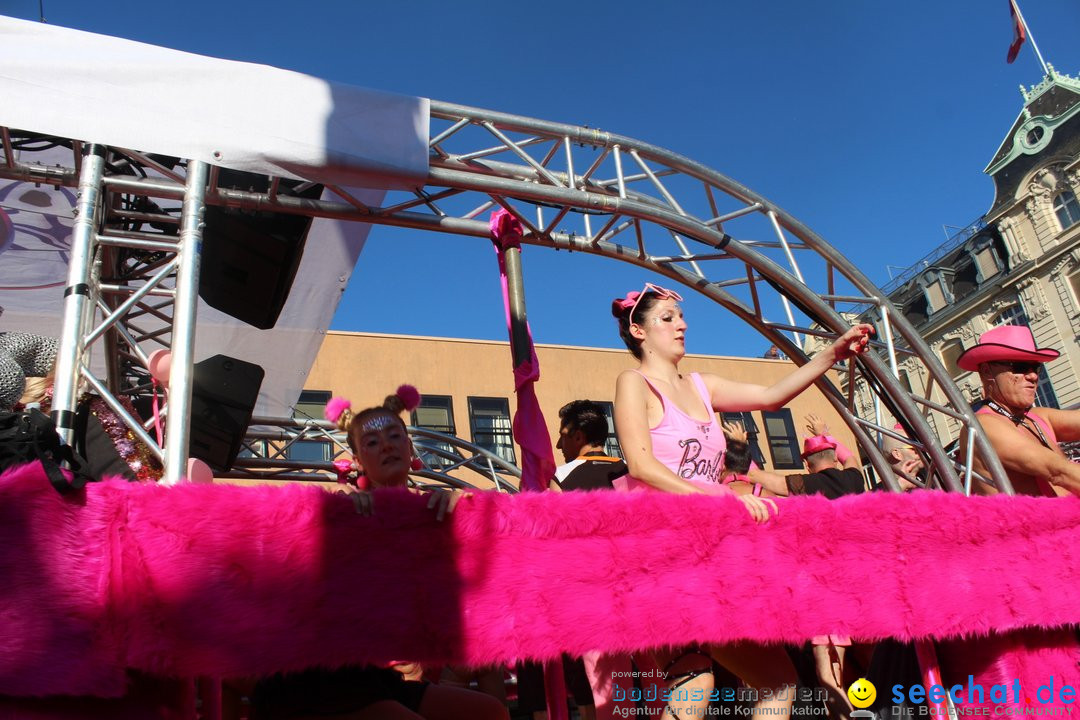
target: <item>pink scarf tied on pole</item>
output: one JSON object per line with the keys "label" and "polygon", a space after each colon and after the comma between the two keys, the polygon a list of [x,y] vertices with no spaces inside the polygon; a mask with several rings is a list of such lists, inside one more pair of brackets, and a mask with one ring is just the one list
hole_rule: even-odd
{"label": "pink scarf tied on pole", "polygon": [[[515,388],[517,407],[513,421],[513,433],[522,451],[522,471],[521,490],[534,491],[546,489],[555,471],[555,464],[546,423],[535,393],[534,385],[540,375],[539,363],[535,353],[530,328],[526,325],[528,335],[529,359],[522,361],[514,368]],[[492,213],[489,223],[498,258],[505,315],[508,330],[512,333],[508,284],[505,261],[505,250],[518,247],[523,233],[520,221],[504,208]]]}
{"label": "pink scarf tied on pole", "polygon": [[[534,385],[540,374],[539,365],[532,339],[531,330],[526,322],[529,356],[528,360],[521,360],[514,369],[515,387],[517,406],[512,425],[513,434],[522,450],[522,476],[520,487],[522,491],[545,491],[555,473],[555,465],[545,420],[536,397]],[[509,248],[520,248],[520,240],[523,234],[521,222],[511,213],[501,208],[491,214],[489,224],[498,259],[506,322],[512,345],[514,342],[505,254]],[[561,659],[544,661],[544,681],[548,717],[552,720],[567,720],[566,690]]]}

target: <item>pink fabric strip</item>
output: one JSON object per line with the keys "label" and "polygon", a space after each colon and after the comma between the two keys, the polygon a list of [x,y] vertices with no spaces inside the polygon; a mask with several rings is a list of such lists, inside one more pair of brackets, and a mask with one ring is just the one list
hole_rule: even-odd
{"label": "pink fabric strip", "polygon": [[[540,375],[539,363],[535,353],[530,328],[526,325],[531,357],[514,368],[515,390],[517,397],[517,407],[513,422],[513,433],[522,451],[522,472],[521,489],[526,490],[545,490],[556,469],[550,439],[547,434],[547,425],[537,399],[534,386]],[[503,208],[492,213],[489,223],[498,258],[505,315],[508,331],[511,329],[509,295],[504,254],[506,247],[517,247],[522,233],[521,225],[515,217]]]}
{"label": "pink fabric strip", "polygon": [[[556,469],[546,423],[535,393],[535,383],[539,378],[540,372],[530,328],[526,322],[530,357],[513,368],[517,406],[513,421],[513,433],[522,452],[522,470],[521,489],[527,491],[542,491],[547,489]],[[504,252],[510,247],[519,247],[522,230],[520,222],[504,208],[492,213],[489,223],[498,261],[506,324],[513,343],[508,283]],[[544,662],[544,682],[548,717],[552,720],[568,720],[567,695],[561,657]]]}

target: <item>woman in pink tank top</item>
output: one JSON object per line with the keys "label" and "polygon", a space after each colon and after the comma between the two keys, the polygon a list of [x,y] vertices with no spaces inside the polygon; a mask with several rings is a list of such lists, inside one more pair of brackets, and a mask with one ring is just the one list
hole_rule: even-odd
{"label": "woman in pink tank top", "polygon": [[[720,478],[726,444],[723,431],[716,419],[715,411],[733,412],[781,408],[835,364],[867,349],[871,326],[857,324],[823,352],[770,387],[728,380],[711,374],[681,373],[678,366],[685,354],[686,325],[677,293],[647,283],[642,292],[631,292],[611,304],[623,341],[640,363],[639,368],[621,373],[616,383],[615,422],[619,440],[629,472],[622,489],[648,489],[685,494],[700,493],[728,493]],[[670,688],[680,687],[690,691],[677,697],[703,697],[699,700],[676,700],[673,693],[667,711],[676,717],[703,716],[713,684],[710,659],[714,658],[755,689],[773,689],[755,706],[779,714],[790,712],[794,692],[781,692],[797,681],[795,670],[783,648],[746,643],[727,646],[655,652],[658,665],[665,670]],[[736,496],[756,522],[766,522],[775,504],[749,494]]]}

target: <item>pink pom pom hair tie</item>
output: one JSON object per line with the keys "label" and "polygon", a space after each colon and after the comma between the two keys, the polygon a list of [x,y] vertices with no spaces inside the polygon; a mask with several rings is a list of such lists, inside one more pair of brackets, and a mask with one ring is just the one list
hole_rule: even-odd
{"label": "pink pom pom hair tie", "polygon": [[351,402],[345,398],[338,396],[332,398],[326,405],[324,414],[326,419],[332,422],[337,423],[345,410],[351,409]]}
{"label": "pink pom pom hair tie", "polygon": [[416,387],[408,384],[402,384],[397,388],[396,395],[402,402],[406,410],[410,412],[419,406],[421,399],[421,395]]}

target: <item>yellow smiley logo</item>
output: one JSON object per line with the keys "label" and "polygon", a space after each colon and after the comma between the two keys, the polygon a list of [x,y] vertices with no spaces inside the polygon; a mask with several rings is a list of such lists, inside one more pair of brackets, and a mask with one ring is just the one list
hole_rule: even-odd
{"label": "yellow smiley logo", "polygon": [[870,706],[876,700],[876,689],[874,685],[863,677],[851,684],[847,692],[848,697],[854,707],[862,709]]}

